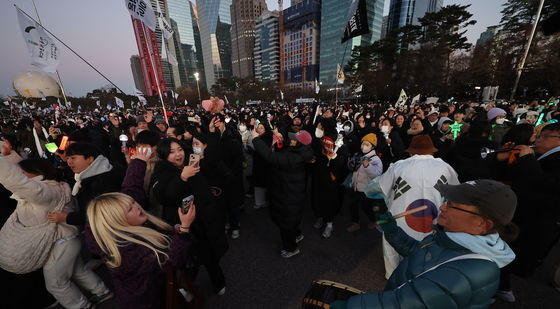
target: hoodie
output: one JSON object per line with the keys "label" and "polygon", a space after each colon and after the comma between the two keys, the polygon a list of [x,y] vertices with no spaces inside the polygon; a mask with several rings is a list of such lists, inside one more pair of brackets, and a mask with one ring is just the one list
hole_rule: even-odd
{"label": "hoodie", "polygon": [[497,233],[486,235],[473,235],[465,233],[458,233],[446,232],[446,234],[451,240],[475,253],[483,255],[491,259],[501,268],[505,267],[515,259],[515,254],[509,246],[501,239]]}

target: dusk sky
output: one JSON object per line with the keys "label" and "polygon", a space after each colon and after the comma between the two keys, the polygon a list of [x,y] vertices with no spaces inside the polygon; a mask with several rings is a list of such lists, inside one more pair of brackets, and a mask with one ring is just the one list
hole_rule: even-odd
{"label": "dusk sky", "polygon": [[[127,93],[132,94],[135,89],[130,66],[130,56],[138,53],[131,22],[130,16],[122,0],[35,0],[42,21],[46,28],[63,40]],[[12,80],[19,73],[25,71],[38,71],[39,69],[31,65],[31,59],[21,33],[17,20],[15,4],[35,18],[35,13],[31,0],[2,0],[0,4],[0,25],[1,31],[0,58],[0,97],[14,94],[12,87]],[[60,64],[58,68],[67,93],[71,96],[84,96],[87,92],[108,84],[105,80],[61,44],[56,42],[60,52]],[[467,35],[470,42],[475,43],[481,33],[489,26],[499,23],[501,7],[507,0],[444,0],[444,5],[455,4],[471,4],[470,11],[477,23],[469,28]],[[269,9],[277,9],[277,1],[267,0]],[[387,15],[390,0],[386,0],[384,15]],[[289,5],[290,0],[284,0],[285,8]]]}

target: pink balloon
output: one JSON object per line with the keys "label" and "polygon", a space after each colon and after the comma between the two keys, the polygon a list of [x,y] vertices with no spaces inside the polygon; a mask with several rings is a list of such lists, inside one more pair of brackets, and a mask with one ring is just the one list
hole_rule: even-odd
{"label": "pink balloon", "polygon": [[220,99],[211,100],[209,99],[207,100],[203,100],[202,102],[202,106],[205,111],[210,112],[214,109],[217,108],[217,112],[220,112],[224,107],[224,101]]}

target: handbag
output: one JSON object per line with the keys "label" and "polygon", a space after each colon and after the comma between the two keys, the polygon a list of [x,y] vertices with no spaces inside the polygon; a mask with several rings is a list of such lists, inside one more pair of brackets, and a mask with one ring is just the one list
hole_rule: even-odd
{"label": "handbag", "polygon": [[12,273],[21,274],[29,273],[43,267],[47,260],[54,245],[58,227],[57,223],[47,222],[34,226],[25,226],[20,222],[16,210],[8,219],[0,231],[0,267]]}

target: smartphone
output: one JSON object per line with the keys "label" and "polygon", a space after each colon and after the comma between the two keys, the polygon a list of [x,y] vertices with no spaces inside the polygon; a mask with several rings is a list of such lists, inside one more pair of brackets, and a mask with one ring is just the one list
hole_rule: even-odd
{"label": "smartphone", "polygon": [[68,136],[63,136],[59,147],[58,147],[59,149],[64,151],[67,145],[68,140]]}
{"label": "smartphone", "polygon": [[181,209],[183,214],[187,214],[189,210],[193,203],[194,199],[194,195],[191,195],[182,199]]}
{"label": "smartphone", "polygon": [[200,155],[196,154],[191,154],[189,158],[189,165],[191,165],[195,167],[199,167]]}

